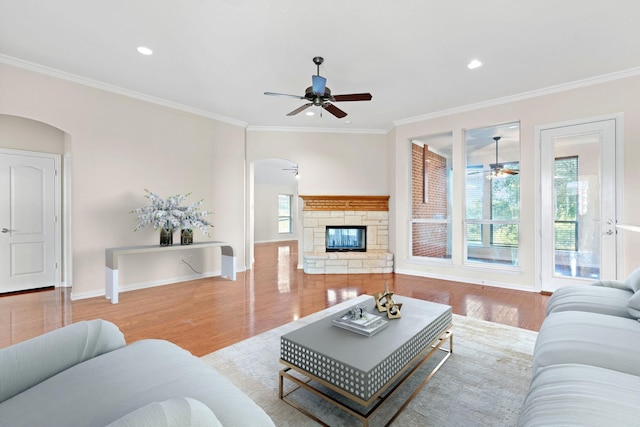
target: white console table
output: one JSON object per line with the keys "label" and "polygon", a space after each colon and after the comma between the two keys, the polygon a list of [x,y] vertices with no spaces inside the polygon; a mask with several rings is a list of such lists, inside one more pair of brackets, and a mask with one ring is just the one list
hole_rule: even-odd
{"label": "white console table", "polygon": [[199,249],[213,247],[221,247],[221,275],[235,281],[236,279],[235,257],[233,249],[228,243],[219,241],[209,241],[207,242],[199,242],[188,245],[177,245],[165,246],[153,245],[126,247],[108,248],[105,251],[106,278],[105,285],[105,296],[114,304],[118,303],[119,284],[118,283],[118,263],[119,257],[123,255],[144,253],[176,251]]}

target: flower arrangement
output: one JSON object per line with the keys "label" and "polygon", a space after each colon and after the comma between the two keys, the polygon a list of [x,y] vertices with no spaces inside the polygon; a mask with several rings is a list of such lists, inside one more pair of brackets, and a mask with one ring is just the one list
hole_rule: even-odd
{"label": "flower arrangement", "polygon": [[135,209],[131,213],[137,214],[139,222],[134,231],[136,231],[147,226],[151,226],[155,229],[161,228],[167,230],[178,228],[185,230],[190,230],[196,228],[200,229],[205,235],[209,235],[207,227],[212,226],[204,217],[212,213],[207,211],[201,211],[200,208],[204,200],[202,199],[187,206],[181,206],[181,204],[191,193],[171,196],[166,199],[161,198],[158,194],[145,189],[146,197],[150,200],[151,205]]}

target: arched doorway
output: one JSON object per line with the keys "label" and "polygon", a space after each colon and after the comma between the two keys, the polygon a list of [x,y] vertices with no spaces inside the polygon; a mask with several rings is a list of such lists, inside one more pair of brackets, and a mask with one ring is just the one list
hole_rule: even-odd
{"label": "arched doorway", "polygon": [[252,162],[250,166],[250,188],[249,195],[250,201],[249,242],[247,250],[248,258],[247,267],[252,268],[254,258],[253,243],[284,241],[284,240],[299,240],[301,227],[298,220],[300,211],[298,199],[298,164],[290,160],[273,158],[275,159],[262,159]]}
{"label": "arched doorway", "polygon": [[[70,236],[61,233],[70,230],[70,224],[66,224],[70,186],[69,137],[65,132],[48,124],[27,118],[4,114],[0,114],[0,149],[5,165],[12,168],[17,165],[19,170],[11,172],[14,190],[27,193],[40,192],[34,200],[42,202],[26,208],[29,213],[25,215],[14,213],[17,226],[6,226],[7,232],[3,234],[3,244],[12,245],[12,269],[16,273],[14,277],[3,280],[7,286],[5,291],[39,288],[45,286],[71,286],[71,275]],[[20,203],[13,203],[10,196],[6,194],[8,200],[2,205],[11,210],[19,209]],[[22,253],[30,262],[20,261],[18,256]],[[31,199],[15,196],[17,201]],[[22,228],[22,234],[19,230],[14,233],[13,228]],[[19,176],[23,185],[16,184]],[[29,232],[30,224],[36,227]],[[37,214],[42,215],[41,219],[36,218]]]}

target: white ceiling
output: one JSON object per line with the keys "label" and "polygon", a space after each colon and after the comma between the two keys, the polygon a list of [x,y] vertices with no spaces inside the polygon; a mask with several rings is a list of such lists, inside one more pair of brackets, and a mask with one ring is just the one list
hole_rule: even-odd
{"label": "white ceiling", "polygon": [[[254,126],[384,130],[413,118],[480,103],[605,76],[638,74],[640,69],[640,3],[636,0],[456,0],[398,0],[394,1],[352,0],[123,0],[101,1],[73,0],[0,0],[0,61],[61,72],[117,88],[180,104],[214,117]],[[311,58],[322,55],[326,60],[320,71],[334,94],[369,92],[374,96],[371,102],[344,102],[337,105],[350,115],[340,120],[325,112],[323,116],[284,116],[304,102],[296,99],[264,96],[265,91],[302,95],[316,69]],[[486,64],[477,70],[468,70],[465,65],[474,57]],[[155,55],[142,57],[135,49],[142,45],[152,48]]]}

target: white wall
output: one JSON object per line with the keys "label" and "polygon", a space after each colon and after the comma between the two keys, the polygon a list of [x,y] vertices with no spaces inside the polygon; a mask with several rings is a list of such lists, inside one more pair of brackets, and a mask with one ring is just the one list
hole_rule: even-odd
{"label": "white wall", "polygon": [[58,154],[64,154],[64,148],[65,134],[60,130],[41,122],[10,115],[0,115],[0,147],[5,148],[20,150]]}
{"label": "white wall", "polygon": [[[392,174],[395,180],[392,184],[391,196],[392,212],[391,224],[395,227],[391,249],[395,252],[396,272],[418,275],[453,278],[476,283],[485,283],[534,290],[536,253],[535,246],[538,234],[535,226],[538,213],[536,201],[539,196],[536,171],[537,147],[535,127],[544,124],[623,113],[624,133],[618,137],[624,140],[624,183],[620,193],[624,199],[624,206],[618,218],[623,222],[640,224],[640,199],[634,184],[640,181],[640,169],[637,165],[640,154],[640,102],[640,76],[618,80],[490,107],[433,118],[397,127],[390,137]],[[521,121],[521,243],[519,256],[522,273],[518,275],[462,268],[462,244],[464,204],[462,200],[454,200],[453,213],[453,266],[444,266],[427,262],[417,263],[409,261],[409,196],[409,140],[413,137],[448,132],[452,132],[455,146],[459,153],[463,153],[462,147],[464,130],[505,123]],[[640,265],[640,233],[623,232],[623,269],[625,275]],[[460,173],[454,179],[454,186],[462,189],[464,176]],[[458,158],[458,164],[463,164],[463,158]]]}
{"label": "white wall", "polygon": [[386,136],[382,134],[361,134],[351,133],[254,131],[249,129],[247,133],[247,162],[264,159],[279,158],[290,160],[299,166],[300,176],[297,191],[302,195],[389,195],[387,174],[388,166],[386,156]]}
{"label": "white wall", "polygon": [[[73,298],[103,295],[105,278],[104,251],[108,247],[158,244],[159,236],[152,229],[133,232],[136,221],[130,210],[147,204],[143,190],[147,188],[163,195],[192,192],[189,202],[204,198],[203,209],[214,212],[210,239],[196,231],[195,240],[222,240],[231,243],[236,252],[239,270],[244,270],[244,218],[245,196],[244,147],[245,131],[242,127],[179,111],[0,63],[0,113],[27,118],[55,127],[63,132],[72,158],[72,206],[68,214],[72,219],[73,277]],[[130,256],[121,261],[121,283],[124,287],[150,283],[162,283],[195,276],[193,272],[175,255],[161,256]],[[219,272],[219,249],[213,249],[205,256],[194,250],[194,267],[204,272]]]}
{"label": "white wall", "polygon": [[[254,239],[255,243],[294,240],[298,240],[298,220],[295,216],[297,212],[298,197],[297,196],[297,186],[290,186],[261,183],[256,183],[254,197],[255,222]],[[278,194],[288,194],[292,195],[292,211],[294,218],[293,233],[278,233],[278,220],[279,216],[278,207]]]}

